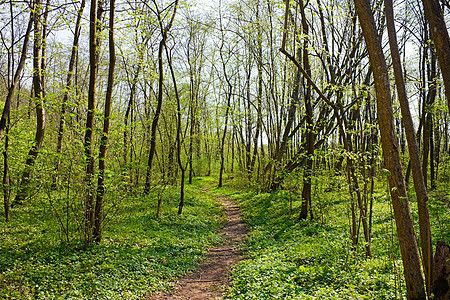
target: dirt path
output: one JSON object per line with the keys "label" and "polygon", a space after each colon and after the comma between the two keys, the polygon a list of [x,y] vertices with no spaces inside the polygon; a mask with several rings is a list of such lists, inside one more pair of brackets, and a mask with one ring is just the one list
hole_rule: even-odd
{"label": "dirt path", "polygon": [[211,299],[222,299],[225,289],[229,282],[229,270],[234,266],[242,259],[242,253],[238,247],[243,240],[247,232],[245,225],[241,219],[240,213],[238,207],[229,199],[225,197],[217,197],[221,202],[225,206],[228,222],[223,229],[225,236],[225,242],[223,245],[210,249],[207,255],[205,262],[201,264],[197,271],[180,280],[171,294],[158,293],[149,298],[153,300],[170,299],[196,299],[200,300]]}

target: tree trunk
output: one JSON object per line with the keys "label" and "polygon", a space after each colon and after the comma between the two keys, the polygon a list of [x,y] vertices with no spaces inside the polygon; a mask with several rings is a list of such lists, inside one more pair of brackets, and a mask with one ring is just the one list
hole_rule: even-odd
{"label": "tree trunk", "polygon": [[[169,54],[166,44],[165,46],[166,54],[172,79],[174,86],[177,108],[177,126],[176,137],[177,157],[177,161],[181,172],[180,191],[180,200],[178,210],[178,214],[181,215],[183,210],[185,197],[185,174],[187,165],[183,165],[181,158],[181,117],[182,119],[180,99],[178,91],[177,84],[173,67],[172,62],[172,58]],[[161,206],[159,202],[158,207]],[[174,4],[177,5],[178,1]]]}
{"label": "tree trunk", "polygon": [[81,30],[81,21],[86,2],[86,0],[82,0],[81,5],[79,9],[76,21],[74,38],[73,43],[72,50],[69,63],[67,76],[65,89],[61,106],[61,112],[58,133],[57,146],[56,150],[57,158],[57,162],[55,168],[55,172],[54,187],[55,189],[58,182],[58,173],[61,161],[60,155],[62,151],[62,144],[65,126],[66,120],[66,116],[67,102],[69,98],[69,91],[72,86],[73,75],[74,71],[76,58],[78,51],[78,47]]}
{"label": "tree trunk", "polygon": [[435,154],[434,156],[435,149],[434,138],[433,133],[434,135],[433,128],[433,115],[431,112],[430,117],[430,127],[429,148],[429,155],[430,175],[430,180],[431,190],[435,189],[436,187],[435,174]]}
{"label": "tree trunk", "polygon": [[193,147],[195,127],[196,118],[197,103],[197,99],[195,99],[195,95],[191,97],[189,112],[190,110],[190,119],[189,144],[189,148],[188,153],[189,151],[188,160],[189,170],[188,179],[188,183],[192,185],[193,173]]}
{"label": "tree trunk", "polygon": [[9,125],[10,121],[8,117],[8,121],[5,130],[6,133],[5,138],[5,144],[3,152],[4,163],[3,164],[3,169],[2,184],[4,201],[5,221],[9,223],[10,217],[10,179],[8,175],[9,171],[8,157],[9,139]]}
{"label": "tree trunk", "polygon": [[436,78],[436,62],[435,55],[432,51],[431,56],[431,66],[427,65],[428,68],[430,68],[428,72],[428,92],[424,101],[423,110],[422,112],[423,116],[423,138],[422,161],[422,170],[425,186],[428,187],[428,168],[429,162],[432,163],[432,159],[430,159],[430,149],[433,145],[431,144],[432,134],[432,117],[433,113],[432,110],[437,93],[436,84],[435,82]]}
{"label": "tree trunk", "polygon": [[[256,58],[257,62],[258,73],[257,104],[257,115],[256,130],[255,134],[253,138],[253,143],[254,147],[249,169],[251,174],[253,172],[256,161],[256,158],[258,154],[258,141],[261,130],[262,124],[262,103],[263,81],[262,73],[263,71],[263,64],[262,41],[262,26],[259,15],[259,0],[256,9],[256,15],[257,37],[257,48],[258,54]],[[263,146],[261,142],[261,149]]]}
{"label": "tree trunk", "polygon": [[[228,90],[226,93],[227,100],[226,103],[225,120],[224,129],[221,139],[220,150],[220,162],[219,177],[219,181],[218,186],[219,188],[223,186],[223,182],[224,162],[225,162],[224,153],[225,142],[226,136],[229,117],[233,87],[227,73],[226,68],[226,63],[223,56],[223,48],[225,41],[221,19],[220,22],[220,28],[222,35],[222,39],[221,43],[220,52],[219,50],[222,65],[222,69],[224,73],[224,75]],[[248,168],[249,164],[248,158],[247,160],[246,167]],[[246,155],[247,159],[249,153],[247,148]],[[249,145],[248,143],[245,145]]]}
{"label": "tree trunk", "polygon": [[434,300],[448,300],[450,297],[450,247],[446,243],[442,241],[438,241],[436,244],[436,253],[434,259],[434,267],[433,288]]}
{"label": "tree trunk", "polygon": [[447,28],[440,5],[440,0],[422,0],[424,6],[425,16],[429,23],[432,39],[433,39],[441,70],[445,88],[445,93],[449,110],[450,112],[450,39]]}
{"label": "tree trunk", "polygon": [[[311,202],[311,187],[314,150],[315,137],[314,130],[312,98],[311,90],[311,86],[303,77],[303,81],[306,86],[305,88],[304,95],[306,119],[306,130],[305,134],[306,138],[306,162],[304,168],[303,182],[302,199],[301,212],[299,218],[302,219],[306,219],[308,212],[308,206]],[[302,33],[304,36],[302,51],[303,50],[302,56],[304,69],[309,77],[311,78],[311,70],[308,49],[308,39],[309,29],[305,13],[305,9],[303,0],[300,0],[300,10],[302,21]]]}
{"label": "tree trunk", "polygon": [[433,165],[435,165],[434,178],[432,178],[431,186],[433,189],[437,188],[437,184],[436,183],[438,179],[439,173],[440,161],[441,141],[442,143],[441,136],[440,126],[444,116],[440,115],[439,121],[437,117],[435,122],[438,123],[434,126],[434,132],[433,136],[434,142],[434,155],[433,153],[434,158]]}
{"label": "tree trunk", "polygon": [[[45,50],[46,24],[48,12],[49,0],[47,0],[43,23],[40,16],[42,8],[42,4],[41,0],[36,0],[34,4],[34,8],[36,16],[34,19],[34,36],[33,59],[33,79],[34,103],[36,111],[36,131],[33,145],[32,146],[28,153],[24,169],[22,173],[21,178],[16,196],[13,202],[14,205],[20,205],[29,194],[29,187],[32,168],[33,168],[35,161],[42,146],[45,130],[45,110],[43,104],[44,104],[45,90],[44,74],[45,62]],[[45,25],[42,27],[42,23]]]}
{"label": "tree trunk", "polygon": [[374,72],[375,87],[377,98],[377,112],[380,129],[384,162],[386,167],[389,172],[388,176],[391,196],[402,258],[404,270],[405,281],[407,289],[407,298],[413,300],[426,299],[423,278],[421,272],[419,254],[405,186],[401,165],[398,142],[395,133],[392,103],[387,65],[383,52],[371,8],[369,0],[355,0],[355,5],[363,33],[369,55],[369,60]]}
{"label": "tree trunk", "polygon": [[153,161],[154,155],[156,151],[156,136],[158,124],[159,117],[161,113],[163,98],[163,83],[164,77],[163,60],[162,56],[164,47],[165,47],[168,34],[169,31],[172,26],[176,13],[178,5],[178,0],[175,0],[174,5],[174,10],[170,20],[167,26],[163,28],[161,17],[161,13],[159,10],[157,16],[161,31],[161,40],[159,44],[158,57],[158,67],[159,77],[158,88],[157,105],[153,119],[151,127],[150,147],[146,175],[146,180],[144,188],[144,194],[148,194],[150,190],[151,178],[151,172]]}
{"label": "tree trunk", "polygon": [[[134,103],[135,93],[136,95],[136,89],[141,68],[143,57],[143,53],[140,49],[139,55],[138,66],[136,72],[133,77],[131,84],[129,98],[124,118],[124,122],[123,145],[123,155],[124,167],[129,170],[129,182],[131,187],[133,184],[133,169],[132,165],[133,161],[133,141],[132,126],[127,125],[129,124],[130,115],[131,113],[131,121],[133,121]],[[130,139],[128,139],[128,132],[130,126],[131,128]],[[128,152],[130,152],[130,160],[128,166]],[[132,145],[130,151],[128,151],[128,144]],[[146,42],[143,43],[146,45]]]}
{"label": "tree trunk", "polygon": [[31,9],[29,21],[27,27],[24,38],[20,59],[11,84],[8,89],[8,93],[5,102],[2,114],[0,121],[0,141],[3,137],[4,133],[9,118],[10,112],[11,104],[14,94],[16,87],[19,82],[20,77],[26,61],[28,48],[29,40],[32,28],[38,15],[36,13],[32,5]]}
{"label": "tree trunk", "polygon": [[93,238],[96,243],[100,243],[102,238],[103,207],[105,188],[105,182],[106,153],[108,142],[112,97],[114,81],[114,73],[116,60],[114,34],[115,0],[110,0],[109,32],[109,62],[108,79],[105,103],[104,110],[103,131],[100,143],[99,162],[99,169],[94,219]]}
{"label": "tree trunk", "polygon": [[[228,77],[225,75],[228,85],[227,100],[226,104],[225,119],[224,129],[223,134],[221,140],[220,156],[221,162],[220,160],[219,180],[218,187],[222,187],[223,186],[223,182],[224,162],[225,161],[224,154],[224,148],[227,131],[228,122],[229,118],[229,114],[231,102],[232,92],[232,85],[229,81]],[[223,65],[224,71],[225,72],[225,65]]]}
{"label": "tree trunk", "polygon": [[386,19],[390,46],[398,97],[399,99],[403,121],[405,128],[409,152],[415,190],[418,203],[419,222],[423,263],[428,295],[429,296],[431,292],[432,264],[432,260],[433,256],[432,251],[431,230],[430,225],[429,214],[427,206],[428,198],[425,178],[423,175],[420,164],[419,150],[416,139],[414,127],[410,111],[403,75],[397,40],[395,26],[392,0],[385,0]]}
{"label": "tree trunk", "polygon": [[89,26],[90,30],[89,39],[89,68],[90,72],[89,77],[88,102],[88,107],[86,121],[86,128],[84,141],[84,145],[86,164],[86,174],[85,178],[86,188],[86,197],[84,205],[85,215],[85,240],[86,244],[92,243],[93,239],[94,215],[94,165],[95,161],[92,152],[92,141],[96,102],[96,93],[98,66],[99,46],[100,41],[97,33],[99,20],[103,9],[99,9],[103,3],[96,0],[91,0],[90,17],[90,22]]}

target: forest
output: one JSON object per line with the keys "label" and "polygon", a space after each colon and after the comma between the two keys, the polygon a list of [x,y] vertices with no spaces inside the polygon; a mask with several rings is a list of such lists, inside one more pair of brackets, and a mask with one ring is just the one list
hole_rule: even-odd
{"label": "forest", "polygon": [[450,38],[446,21],[450,16],[450,3],[445,0],[258,0],[2,0],[0,4],[0,149],[0,193],[4,202],[0,215],[0,299],[450,299]]}

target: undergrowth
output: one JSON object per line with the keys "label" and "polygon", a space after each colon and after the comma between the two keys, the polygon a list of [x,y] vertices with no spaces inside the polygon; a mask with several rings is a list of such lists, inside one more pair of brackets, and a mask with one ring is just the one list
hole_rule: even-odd
{"label": "undergrowth", "polygon": [[[157,291],[170,289],[176,279],[197,267],[209,247],[221,241],[219,230],[225,221],[225,216],[214,195],[225,195],[236,200],[240,205],[244,219],[252,230],[244,244],[245,258],[233,271],[226,299],[400,299],[405,293],[400,256],[392,213],[384,183],[380,182],[374,195],[372,239],[372,258],[366,258],[364,254],[364,240],[360,234],[358,248],[352,249],[348,228],[349,216],[348,197],[344,188],[339,188],[339,182],[333,184],[333,188],[327,190],[320,188],[313,193],[314,220],[299,221],[300,199],[299,192],[282,190],[270,194],[250,191],[241,178],[227,179],[223,188],[217,188],[214,177],[194,178],[194,183],[186,186],[186,203],[182,216],[177,215],[179,195],[177,187],[168,187],[162,194],[162,210],[159,219],[155,215],[159,189],[145,197],[128,197],[109,215],[102,244],[85,248],[80,241],[64,242],[50,204],[43,201],[14,209],[10,223],[0,222],[0,299],[140,299]],[[449,242],[450,234],[449,225],[450,221],[448,189],[430,193],[430,211],[434,244],[438,240]],[[413,218],[416,224],[418,219],[415,198],[411,193],[410,198]],[[201,190],[206,186],[213,186],[206,192]]]}
{"label": "undergrowth", "polygon": [[[352,250],[348,225],[348,200],[345,190],[336,189],[318,194],[313,200],[316,211],[315,219],[299,221],[298,217],[300,210],[300,197],[283,190],[270,194],[245,191],[245,188],[230,185],[224,192],[239,202],[245,220],[250,224],[252,230],[245,243],[246,259],[240,262],[232,274],[231,285],[226,299],[398,299],[404,297],[406,290],[403,280],[402,265],[395,230],[395,224],[387,196],[381,182],[374,196],[372,239],[372,258],[365,258],[363,237],[360,233],[358,248]],[[447,206],[431,198],[432,212],[440,213],[440,220],[432,216],[433,236],[437,239],[441,239],[441,233],[447,241],[450,236],[448,229],[450,219]],[[318,209],[321,201],[326,202],[327,210]],[[416,206],[415,199],[411,197],[413,212]],[[413,213],[417,224],[417,213]]]}
{"label": "undergrowth", "polygon": [[223,224],[225,217],[216,199],[201,191],[202,187],[209,184],[212,178],[194,179],[193,185],[186,185],[186,202],[183,215],[177,216],[179,193],[177,188],[167,188],[163,195],[162,215],[158,218],[155,217],[157,194],[153,193],[146,197],[131,197],[124,199],[119,209],[109,216],[102,244],[83,248],[82,243],[63,244],[58,237],[58,228],[48,203],[40,203],[40,207],[30,205],[14,209],[10,223],[0,222],[0,299],[142,299],[148,294],[156,291],[169,289],[175,280],[189,271],[196,268],[209,247],[220,242],[221,236],[217,233]]}

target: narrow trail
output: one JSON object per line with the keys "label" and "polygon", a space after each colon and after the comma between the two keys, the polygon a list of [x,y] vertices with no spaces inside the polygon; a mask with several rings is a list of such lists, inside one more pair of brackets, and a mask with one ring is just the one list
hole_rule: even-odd
{"label": "narrow trail", "polygon": [[[195,299],[199,300],[210,299],[222,299],[229,282],[229,275],[230,269],[236,265],[242,258],[242,251],[238,248],[248,232],[245,225],[242,220],[239,209],[231,200],[225,197],[217,196],[224,206],[228,221],[222,230],[225,234],[225,241],[223,245],[209,249],[205,262],[200,265],[198,270],[179,281],[171,294],[158,293],[147,299],[155,300],[172,299]],[[205,187],[204,191],[209,189]]]}

